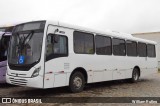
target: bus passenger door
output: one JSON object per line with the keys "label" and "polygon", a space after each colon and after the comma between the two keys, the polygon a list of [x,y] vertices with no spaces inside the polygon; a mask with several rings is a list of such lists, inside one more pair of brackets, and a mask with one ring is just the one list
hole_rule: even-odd
{"label": "bus passenger door", "polygon": [[45,75],[44,84],[45,88],[56,87],[64,86],[66,85],[67,73],[65,68],[64,70],[64,64],[67,63],[68,63],[66,58],[68,55],[68,39],[66,35],[64,34],[67,34],[67,29],[50,25],[49,24],[48,28],[46,40],[46,52],[45,71]]}

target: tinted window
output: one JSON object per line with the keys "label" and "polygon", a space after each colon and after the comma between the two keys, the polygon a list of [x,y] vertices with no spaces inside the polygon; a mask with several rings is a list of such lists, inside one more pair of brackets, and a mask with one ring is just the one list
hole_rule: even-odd
{"label": "tinted window", "polygon": [[113,39],[112,43],[113,45],[113,53],[114,55],[125,56],[126,52],[125,54],[125,40],[114,38]]}
{"label": "tinted window", "polygon": [[138,53],[140,57],[146,57],[147,55],[146,48],[146,44],[144,43],[138,43]]}
{"label": "tinted window", "polygon": [[147,47],[147,53],[148,57],[156,57],[155,49],[155,45],[148,44]]}
{"label": "tinted window", "polygon": [[47,59],[45,60],[49,60],[53,58],[59,57],[63,57],[68,55],[68,50],[67,37],[66,36],[58,35],[59,37],[58,42],[51,43],[53,42],[53,36],[47,36],[47,47],[46,51]]}
{"label": "tinted window", "polygon": [[33,30],[37,30],[44,29],[45,25],[45,21],[41,21],[43,22],[34,22],[22,24],[15,26],[13,33],[14,32],[22,31]]}
{"label": "tinted window", "polygon": [[137,43],[133,41],[126,41],[127,51],[127,55],[130,56],[137,56]]}
{"label": "tinted window", "polygon": [[75,53],[86,54],[94,54],[94,40],[93,42],[94,38],[94,35],[92,34],[80,32],[75,31],[74,34],[74,49]]}
{"label": "tinted window", "polygon": [[95,37],[96,49],[96,53],[100,55],[111,55],[112,53],[111,40],[111,38],[109,37],[102,36],[96,35]]}
{"label": "tinted window", "polygon": [[10,36],[3,36],[1,40],[0,41],[0,62],[3,61],[7,60],[7,51],[10,39]]}

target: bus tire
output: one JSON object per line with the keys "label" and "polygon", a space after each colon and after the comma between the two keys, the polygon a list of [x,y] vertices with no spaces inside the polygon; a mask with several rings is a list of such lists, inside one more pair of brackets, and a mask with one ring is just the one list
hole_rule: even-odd
{"label": "bus tire", "polygon": [[76,72],[72,74],[70,79],[69,88],[71,92],[76,93],[83,91],[83,89],[85,85],[85,80],[84,75],[80,72]]}
{"label": "bus tire", "polygon": [[132,74],[131,82],[134,83],[138,81],[140,76],[139,69],[138,68],[134,68]]}

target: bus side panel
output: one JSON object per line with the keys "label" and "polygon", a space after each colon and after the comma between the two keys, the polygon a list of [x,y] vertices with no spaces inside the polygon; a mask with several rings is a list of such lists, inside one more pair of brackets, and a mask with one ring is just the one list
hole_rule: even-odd
{"label": "bus side panel", "polygon": [[147,76],[153,74],[158,72],[156,71],[158,71],[156,58],[153,58],[147,57],[147,61],[145,66],[147,67],[142,67],[141,70],[141,76],[144,77],[142,76]]}
{"label": "bus side panel", "polygon": [[5,83],[6,81],[6,76],[5,78],[6,74],[7,66],[7,61],[4,61],[0,62],[0,83]]}
{"label": "bus side panel", "polygon": [[4,67],[0,67],[0,83],[2,83],[6,82],[5,79],[6,81],[6,76],[5,78],[6,74],[5,76],[7,68],[6,66],[2,66]]}
{"label": "bus side panel", "polygon": [[124,79],[125,79],[125,76],[126,70],[128,67],[126,63],[127,57],[125,56],[113,56],[112,62],[113,60],[112,64],[113,63],[112,65],[113,69],[113,80]]}
{"label": "bus side panel", "polygon": [[72,66],[73,70],[74,69],[78,67],[81,67],[85,69],[86,70],[88,75],[88,79],[87,82],[90,83],[95,82],[99,82],[108,80],[112,80],[112,71],[110,69],[110,64],[107,62],[110,61],[112,56],[105,56],[105,59],[104,56],[99,56],[101,55],[97,56],[96,54],[79,54],[73,53],[72,57],[70,58],[73,60],[70,60],[73,65]]}

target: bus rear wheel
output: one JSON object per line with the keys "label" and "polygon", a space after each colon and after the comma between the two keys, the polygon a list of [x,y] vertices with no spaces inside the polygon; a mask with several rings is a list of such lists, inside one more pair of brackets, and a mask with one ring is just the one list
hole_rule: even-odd
{"label": "bus rear wheel", "polygon": [[139,70],[136,68],[134,68],[132,74],[131,82],[134,83],[138,81],[140,76]]}
{"label": "bus rear wheel", "polygon": [[83,89],[85,85],[85,80],[84,75],[80,72],[76,72],[72,74],[70,80],[69,87],[71,92],[76,93],[83,91]]}

